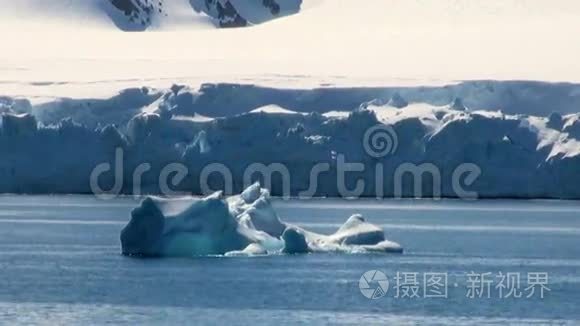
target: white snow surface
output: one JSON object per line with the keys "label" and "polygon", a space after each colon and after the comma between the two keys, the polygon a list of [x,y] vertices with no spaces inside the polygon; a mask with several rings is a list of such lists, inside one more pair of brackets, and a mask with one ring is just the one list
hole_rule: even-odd
{"label": "white snow surface", "polygon": [[299,227],[282,222],[271,205],[268,191],[261,188],[258,183],[247,188],[241,195],[225,198],[219,192],[202,199],[184,199],[172,200],[148,197],[132,212],[131,220],[121,233],[122,254],[137,256],[155,256],[188,257],[214,255],[237,256],[249,256],[286,253],[291,254],[314,252],[338,252],[355,253],[368,252],[399,253],[404,250],[399,244],[386,240],[382,229],[365,221],[361,215],[352,216],[334,235],[324,235],[307,231]]}
{"label": "white snow surface", "polygon": [[34,101],[45,101],[56,97],[93,98],[111,97],[119,89],[142,86],[165,88],[176,82],[196,87],[205,82],[231,82],[283,87],[293,87],[441,85],[463,80],[485,79],[502,80],[580,81],[580,42],[575,41],[580,33],[580,2],[573,0],[545,1],[541,0],[435,1],[405,0],[304,0],[300,13],[248,28],[216,30],[205,14],[193,11],[188,0],[166,1],[167,16],[143,33],[123,33],[97,6],[102,0],[0,0],[0,36],[4,45],[0,55],[0,94],[26,97]]}
{"label": "white snow surface", "polygon": [[250,113],[258,113],[277,114],[301,114],[301,113],[283,108],[277,105],[267,105],[269,106],[260,107],[250,111]]}

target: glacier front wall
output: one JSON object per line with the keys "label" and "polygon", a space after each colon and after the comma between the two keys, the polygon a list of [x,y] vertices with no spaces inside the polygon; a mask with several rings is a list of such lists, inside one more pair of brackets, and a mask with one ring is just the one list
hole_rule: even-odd
{"label": "glacier front wall", "polygon": [[[366,171],[346,174],[345,186],[352,190],[359,179],[365,181],[361,196],[374,196],[394,197],[398,180],[394,172],[403,164],[431,164],[439,170],[441,183],[440,189],[428,175],[421,180],[421,196],[457,197],[453,182],[453,172],[463,163],[478,165],[482,174],[465,189],[485,198],[580,198],[580,120],[578,114],[553,114],[548,117],[541,117],[470,109],[454,103],[441,106],[417,103],[398,108],[377,101],[366,103],[359,109],[349,112],[296,113],[286,110],[256,112],[217,118],[209,118],[184,109],[197,98],[205,96],[177,86],[169,90],[130,89],[109,100],[66,100],[52,106],[34,107],[25,101],[3,98],[1,108],[4,113],[0,130],[0,193],[92,193],[91,175],[99,164],[108,163],[113,169],[99,175],[98,184],[104,190],[118,188],[118,193],[162,193],[160,177],[164,168],[173,163],[182,164],[187,170],[187,176],[175,184],[170,184],[171,190],[195,194],[204,193],[199,177],[206,165],[221,163],[232,173],[231,188],[226,187],[223,176],[215,172],[207,180],[211,190],[227,189],[234,193],[240,193],[247,184],[243,174],[250,165],[280,163],[287,169],[290,177],[287,182],[275,174],[270,190],[273,195],[299,195],[311,186],[311,170],[317,163],[328,163],[329,170],[317,176],[315,196],[344,196],[337,183],[340,157],[346,162],[363,163]],[[363,144],[365,132],[379,124],[392,126],[399,143],[395,152],[380,158],[369,156]],[[414,179],[406,177],[401,179],[401,197],[417,196]],[[144,163],[150,164],[150,168],[137,181],[133,172]],[[375,166],[382,165],[382,185],[376,182]],[[114,168],[120,150],[122,154],[120,169]],[[249,181],[266,181],[258,174]]]}

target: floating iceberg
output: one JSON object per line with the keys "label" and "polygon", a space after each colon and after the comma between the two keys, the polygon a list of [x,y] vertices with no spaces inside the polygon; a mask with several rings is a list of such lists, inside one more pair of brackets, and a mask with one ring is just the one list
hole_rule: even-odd
{"label": "floating iceberg", "polygon": [[404,250],[399,244],[386,240],[382,228],[365,221],[361,215],[354,215],[335,233],[331,235],[318,234],[281,221],[271,204],[269,198],[269,192],[256,183],[237,196],[224,198],[221,192],[193,202],[180,199],[164,199],[149,197],[143,200],[139,207],[133,209],[130,221],[121,233],[122,254],[133,256],[156,256],[185,257],[214,255],[237,256],[248,256],[284,253],[291,254],[315,252],[385,252],[400,253]]}

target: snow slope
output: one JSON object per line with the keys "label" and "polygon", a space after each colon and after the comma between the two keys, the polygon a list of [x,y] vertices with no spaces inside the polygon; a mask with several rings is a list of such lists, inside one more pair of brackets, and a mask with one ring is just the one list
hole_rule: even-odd
{"label": "snow slope", "polygon": [[110,30],[139,31],[162,28],[195,26],[199,28],[205,26],[210,27],[211,23],[209,17],[196,13],[187,1],[182,0],[174,1],[122,0],[55,0],[51,1],[33,0],[10,1],[2,0],[0,4],[2,11],[0,15],[3,21],[2,25],[13,26],[13,32],[19,33],[19,31],[39,33],[44,29],[48,32],[63,32],[75,30]]}
{"label": "snow slope", "polygon": [[242,27],[267,21],[298,12],[301,4],[301,0],[271,0],[267,1],[253,0],[119,0],[53,0],[49,1],[39,0],[21,0],[17,1],[1,0],[0,5],[3,24],[11,24],[26,28],[45,28],[55,24],[62,30],[77,28],[84,28],[108,30],[117,29],[124,31],[134,31],[179,29],[200,29],[207,28],[214,24],[220,27]]}
{"label": "snow slope", "polygon": [[[229,82],[300,88],[327,86],[367,86],[440,85],[468,79],[564,81],[578,82],[580,77],[580,42],[576,42],[580,29],[580,4],[573,0],[496,0],[471,2],[450,0],[435,1],[379,0],[305,0],[301,13],[249,28],[221,30],[215,29],[205,15],[195,13],[185,0],[173,0],[189,18],[169,20],[160,25],[164,33],[120,33],[106,14],[95,17],[87,8],[92,1],[69,1],[79,10],[53,10],[53,4],[66,2],[31,0],[16,1],[0,0],[0,27],[3,43],[9,51],[0,51],[0,94],[33,98],[76,97],[108,97],[120,89],[144,86],[166,88],[175,83],[183,83],[196,87],[207,82]],[[32,2],[34,10],[19,10]],[[86,21],[77,18],[91,16]]]}

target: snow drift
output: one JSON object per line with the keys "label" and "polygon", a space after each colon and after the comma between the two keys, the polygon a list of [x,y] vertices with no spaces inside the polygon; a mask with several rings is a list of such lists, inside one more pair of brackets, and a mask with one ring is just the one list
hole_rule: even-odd
{"label": "snow drift", "polygon": [[200,200],[189,201],[179,200],[170,200],[148,197],[131,214],[131,220],[121,233],[122,254],[134,256],[160,256],[185,257],[215,255],[238,256],[284,253],[292,254],[314,252],[389,252],[400,253],[403,249],[399,244],[386,240],[382,229],[365,221],[360,215],[353,216],[333,235],[321,235],[281,221],[269,201],[269,192],[255,183],[237,196],[226,198],[219,192]]}

